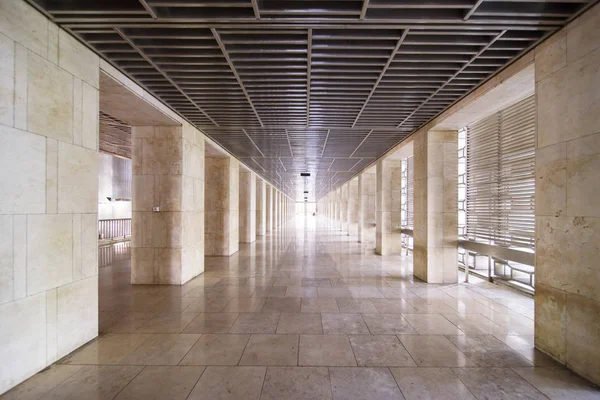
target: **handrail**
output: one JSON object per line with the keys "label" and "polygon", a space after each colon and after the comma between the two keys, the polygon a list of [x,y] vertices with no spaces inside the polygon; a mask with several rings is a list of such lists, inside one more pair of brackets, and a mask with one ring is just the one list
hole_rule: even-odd
{"label": "handrail", "polygon": [[482,243],[463,239],[459,239],[458,242],[460,247],[464,248],[466,250],[471,251],[485,255],[490,256],[531,266],[535,266],[535,254],[531,252],[504,247]]}

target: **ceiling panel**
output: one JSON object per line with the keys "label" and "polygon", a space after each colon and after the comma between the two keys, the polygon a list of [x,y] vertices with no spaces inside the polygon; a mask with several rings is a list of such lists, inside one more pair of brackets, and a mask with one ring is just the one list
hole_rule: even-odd
{"label": "ceiling panel", "polygon": [[[326,1],[306,0],[28,0],[33,4],[203,131],[289,195],[301,200],[308,189],[310,201],[343,182],[542,39],[565,24],[571,17],[592,4],[594,0],[510,1],[474,0],[330,0]],[[310,172],[312,177],[300,178],[299,172]]]}

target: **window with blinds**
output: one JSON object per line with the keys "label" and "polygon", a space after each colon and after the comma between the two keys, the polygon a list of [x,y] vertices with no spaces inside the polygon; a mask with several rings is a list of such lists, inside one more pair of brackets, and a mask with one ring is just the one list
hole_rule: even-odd
{"label": "window with blinds", "polygon": [[506,247],[534,249],[535,217],[535,102],[532,96],[510,107],[467,127],[466,160],[466,239]]}

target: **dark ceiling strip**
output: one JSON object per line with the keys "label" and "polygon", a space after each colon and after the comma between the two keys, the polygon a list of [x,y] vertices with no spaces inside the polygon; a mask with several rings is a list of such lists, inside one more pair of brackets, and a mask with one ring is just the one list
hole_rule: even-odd
{"label": "dark ceiling strip", "polygon": [[212,28],[211,27],[211,31],[220,48],[222,53],[226,60],[240,87],[247,99],[249,104],[262,128],[264,126],[259,114],[251,100],[250,96],[247,91],[242,80],[239,75],[227,51],[225,46],[222,41],[220,36],[216,29]]}
{"label": "dark ceiling strip", "polygon": [[216,121],[211,118],[201,107],[180,88],[177,83],[176,83],[165,73],[147,56],[139,49],[133,41],[128,38],[122,30],[118,28],[113,29],[133,48],[137,51],[142,58],[143,58],[156,69],[159,74],[160,74],[167,80],[186,98],[208,119],[215,125],[218,127],[219,125]]}
{"label": "dark ceiling strip", "polygon": [[401,122],[395,128],[400,128],[407,121],[430,100],[442,90],[446,86],[457,76],[463,71],[485,51],[506,33],[506,31],[502,31],[497,35],[484,47],[475,55],[460,69],[446,81],[446,82],[424,101],[414,110]]}
{"label": "dark ceiling strip", "polygon": [[372,96],[375,92],[378,86],[389,67],[408,34],[409,30],[404,30],[400,38],[397,42],[395,47],[388,59],[375,83],[357,115],[351,127],[355,127],[355,126],[368,103]]}

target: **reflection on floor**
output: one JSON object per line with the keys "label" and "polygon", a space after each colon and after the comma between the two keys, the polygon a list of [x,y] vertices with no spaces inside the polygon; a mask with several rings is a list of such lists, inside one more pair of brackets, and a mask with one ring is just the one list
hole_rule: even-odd
{"label": "reflection on floor", "polygon": [[206,258],[206,273],[183,286],[131,286],[129,260],[118,260],[100,270],[100,337],[8,393],[6,399],[332,399],[584,399],[600,398],[596,388],[533,349],[533,299],[474,278],[467,284],[438,286],[412,280],[410,256],[377,257],[348,236],[309,216],[250,245],[241,245],[240,252],[231,257]]}

